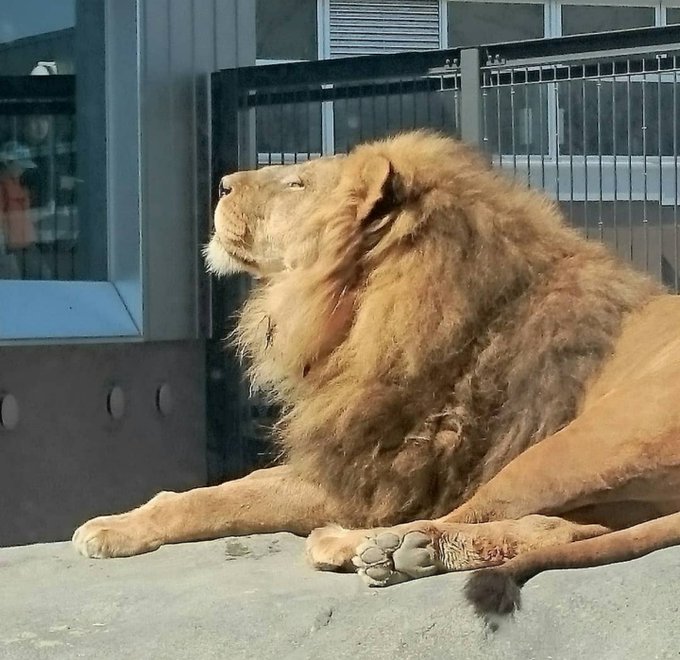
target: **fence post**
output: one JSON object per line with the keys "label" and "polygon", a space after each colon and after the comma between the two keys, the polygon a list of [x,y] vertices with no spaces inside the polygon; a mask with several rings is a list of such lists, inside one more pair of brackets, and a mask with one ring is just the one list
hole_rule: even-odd
{"label": "fence post", "polygon": [[[225,351],[223,341],[234,329],[234,314],[243,302],[245,282],[245,275],[223,279],[209,279],[210,334],[206,343],[208,483],[212,485],[244,474],[247,470],[244,451],[243,427],[241,423],[243,402],[240,365],[233,351]],[[242,91],[238,69],[229,69],[212,74],[211,88],[212,150],[211,167],[212,209],[218,201],[218,183],[220,178],[241,168],[250,155],[243,153],[243,145],[250,146],[243,134],[249,127],[249,123],[245,124],[239,109],[239,95]]]}
{"label": "fence post", "polygon": [[481,88],[479,53],[479,48],[466,48],[461,50],[460,57],[461,87],[461,115],[460,119],[461,139],[468,143],[481,148],[483,147],[482,119]]}

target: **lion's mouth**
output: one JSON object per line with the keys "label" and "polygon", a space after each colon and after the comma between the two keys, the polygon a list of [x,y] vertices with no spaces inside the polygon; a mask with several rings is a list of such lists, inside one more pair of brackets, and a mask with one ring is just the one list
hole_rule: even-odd
{"label": "lion's mouth", "polygon": [[222,246],[226,253],[233,259],[241,263],[245,266],[256,267],[257,265],[254,259],[247,255],[242,251],[234,248],[232,249]]}
{"label": "lion's mouth", "polygon": [[209,270],[217,275],[227,275],[244,271],[256,276],[260,274],[260,270],[256,262],[244,249],[226,242],[215,232],[210,241],[204,250],[204,254]]}

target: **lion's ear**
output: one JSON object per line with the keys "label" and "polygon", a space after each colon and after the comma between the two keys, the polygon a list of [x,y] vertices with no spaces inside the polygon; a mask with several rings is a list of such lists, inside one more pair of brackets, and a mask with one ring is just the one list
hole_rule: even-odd
{"label": "lion's ear", "polygon": [[370,230],[374,229],[373,224],[383,228],[386,222],[381,222],[402,202],[398,175],[389,159],[380,155],[373,155],[362,165],[361,176],[362,188],[360,193],[361,197],[357,209],[357,220],[363,228]]}

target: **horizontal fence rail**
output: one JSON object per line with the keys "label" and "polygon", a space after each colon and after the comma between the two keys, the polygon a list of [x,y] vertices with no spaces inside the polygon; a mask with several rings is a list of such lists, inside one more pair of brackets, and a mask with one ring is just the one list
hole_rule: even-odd
{"label": "horizontal fence rail", "polygon": [[[680,26],[674,26],[453,49],[242,68],[213,73],[213,178],[238,169],[290,163],[350,150],[357,143],[414,128],[434,128],[480,146],[497,166],[533,188],[542,189],[559,203],[569,221],[589,238],[601,241],[640,269],[651,273],[671,290],[679,293],[679,274],[678,163],[680,110],[677,91],[680,66]],[[239,381],[239,366],[230,363],[221,399],[230,398],[222,425],[234,439],[229,460],[238,472],[266,458],[269,444],[259,429],[271,420],[272,412]],[[222,335],[231,328],[230,316],[247,292],[247,281],[216,284],[213,301],[216,335]]]}

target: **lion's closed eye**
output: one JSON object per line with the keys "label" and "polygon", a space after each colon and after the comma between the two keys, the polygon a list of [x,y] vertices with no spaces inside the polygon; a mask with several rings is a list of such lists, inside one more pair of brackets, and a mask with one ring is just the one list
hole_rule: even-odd
{"label": "lion's closed eye", "polygon": [[302,189],[305,187],[304,183],[301,179],[297,178],[295,179],[290,179],[284,182],[286,187],[292,189]]}

